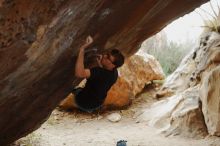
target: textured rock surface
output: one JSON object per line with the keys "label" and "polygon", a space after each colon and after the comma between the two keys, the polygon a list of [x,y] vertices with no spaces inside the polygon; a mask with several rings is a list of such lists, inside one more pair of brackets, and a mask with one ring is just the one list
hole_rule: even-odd
{"label": "textured rock surface", "polygon": [[[192,59],[193,53],[189,53],[182,61],[179,66],[172,74],[167,77],[165,83],[164,83],[161,91],[160,92],[162,93],[167,91],[165,90],[169,90],[166,92],[181,92],[185,90],[190,87],[189,86],[190,78],[192,74],[196,67],[196,64],[194,60]],[[158,94],[160,94],[159,92]]]}
{"label": "textured rock surface", "polygon": [[[200,42],[199,47],[195,48],[182,62],[175,72],[168,77],[162,89],[162,91],[168,90],[173,92],[175,95],[171,96],[166,100],[161,101],[158,105],[154,107],[150,110],[145,112],[152,112],[156,109],[164,112],[160,112],[159,116],[152,114],[155,117],[152,117],[149,123],[156,126],[161,123],[165,124],[158,128],[165,128],[164,132],[169,135],[172,134],[180,134],[188,132],[187,136],[193,135],[197,136],[205,134],[207,130],[209,134],[213,135],[220,136],[220,93],[220,78],[219,80],[220,72],[220,34],[215,32],[209,32],[202,35]],[[149,119],[146,116],[142,119]],[[160,104],[162,101],[162,105]],[[168,107],[170,108],[163,108]]]}
{"label": "textured rock surface", "polygon": [[[152,56],[147,54],[140,51],[137,54],[132,56],[126,60],[124,65],[120,68],[119,69],[119,77],[117,81],[112,87],[109,91],[106,99],[103,108],[108,109],[121,109],[127,107],[132,101],[132,99],[134,99],[136,95],[142,91],[146,84],[153,80],[160,80],[164,78],[164,74],[162,69],[158,61]],[[60,105],[63,109],[68,109],[76,107],[72,104],[72,94],[71,94],[65,99],[64,99]],[[85,81],[84,79],[79,86],[83,87]]]}
{"label": "textured rock surface", "polygon": [[200,108],[198,91],[198,87],[193,87],[195,88],[190,88],[183,92],[179,94],[172,96],[169,98],[165,100],[163,100],[153,105],[152,106],[149,110],[144,111],[144,113],[140,116],[140,120],[147,121],[150,126],[154,126],[160,129],[166,136],[173,135],[181,135],[187,137],[199,137],[203,136],[207,134],[206,130],[206,126],[204,121],[203,118],[202,111]]}
{"label": "textured rock surface", "polygon": [[208,74],[203,81],[203,83],[201,87],[200,94],[202,102],[202,108],[204,115],[205,120],[208,130],[208,131],[211,135],[215,135],[220,136],[220,91],[219,93],[220,89],[220,66],[219,66],[208,73]]}
{"label": "textured rock surface", "polygon": [[40,126],[47,118],[51,112],[64,97],[66,97],[73,80],[75,86],[79,81],[72,78],[75,59],[78,50],[77,49],[85,37],[90,33],[95,39],[94,47],[107,49],[113,46],[119,48],[122,52],[128,56],[136,52],[140,43],[148,37],[157,32],[174,19],[192,10],[196,7],[209,0],[192,0],[188,1],[184,0],[175,1],[171,0],[164,1],[160,0],[137,0],[133,1],[127,0],[119,1],[97,0],[83,0],[79,1],[65,0],[49,0],[45,1],[39,0],[0,0],[0,75],[0,144],[3,145],[11,142],[29,133]]}
{"label": "textured rock surface", "polygon": [[201,84],[200,95],[202,102],[202,108],[205,120],[208,130],[211,135],[215,135],[220,136],[220,84],[220,34],[214,33],[211,34],[206,37],[208,38],[206,42],[208,46],[204,46],[204,50],[207,52],[203,53],[203,54],[202,58],[205,59],[200,62],[200,67],[202,68],[200,76]]}
{"label": "textured rock surface", "polygon": [[207,32],[209,33],[204,33],[201,37],[199,46],[193,50],[184,58],[179,66],[171,75],[167,77],[165,82],[162,88],[162,92],[164,90],[168,90],[171,92],[181,92],[185,90],[190,87],[192,87],[196,85],[201,83],[201,77],[203,72],[208,72],[210,71],[210,67],[214,67],[215,68],[218,64],[220,55],[219,54],[219,34],[217,33]]}

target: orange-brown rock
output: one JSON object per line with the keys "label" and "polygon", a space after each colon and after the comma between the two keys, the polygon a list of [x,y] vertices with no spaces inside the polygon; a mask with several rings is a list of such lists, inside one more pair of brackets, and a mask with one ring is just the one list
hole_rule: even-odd
{"label": "orange-brown rock", "polygon": [[70,93],[65,99],[60,102],[59,107],[62,109],[66,110],[70,110],[78,107],[76,105],[75,103],[74,100],[74,97],[75,99],[74,94]]}
{"label": "orange-brown rock", "polygon": [[77,53],[82,40],[89,34],[93,36],[95,40],[93,47],[97,47],[99,51],[113,46],[118,48],[127,56],[134,54],[138,49],[141,42],[147,38],[160,30],[170,22],[176,18],[184,15],[208,0],[189,0],[191,1],[180,0],[176,1],[172,0],[161,1],[163,0],[123,0],[119,1],[103,0],[89,0],[83,1],[65,0],[49,0],[45,1],[39,0],[0,0],[0,96],[0,145],[5,145],[25,135],[38,128],[47,118],[60,101],[69,93],[73,80],[75,86],[80,81],[73,78],[73,70]]}
{"label": "orange-brown rock", "polygon": [[122,108],[128,106],[131,102],[131,100],[135,98],[136,95],[142,91],[146,84],[153,80],[162,80],[165,76],[161,67],[158,61],[152,56],[145,53],[141,51],[140,51],[135,55],[131,56],[130,58],[126,60],[125,64],[119,69],[119,72],[120,76],[117,82],[111,89],[108,94],[105,104],[107,106],[111,106],[115,108]]}
{"label": "orange-brown rock", "polygon": [[107,109],[120,109],[128,107],[131,103],[134,96],[132,93],[132,90],[129,83],[122,77],[119,77],[115,85],[114,84],[108,93],[106,99],[104,103],[104,108]]}

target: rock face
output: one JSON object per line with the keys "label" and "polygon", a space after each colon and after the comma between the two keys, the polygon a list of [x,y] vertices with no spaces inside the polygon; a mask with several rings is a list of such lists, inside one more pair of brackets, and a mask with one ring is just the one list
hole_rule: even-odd
{"label": "rock face", "polygon": [[[159,126],[161,128],[165,128],[164,132],[168,134],[182,134],[186,135],[186,128],[188,132],[187,136],[193,136],[204,135],[207,130],[209,134],[213,135],[220,136],[220,93],[220,78],[219,80],[220,72],[220,34],[216,32],[209,32],[202,35],[200,42],[199,47],[195,48],[182,62],[175,72],[169,76],[165,82],[164,86],[161,90],[169,90],[175,94],[167,99],[162,101],[155,106],[151,107],[153,111],[158,108],[164,109],[162,113],[158,116],[153,114],[153,116],[149,122],[156,126],[158,122],[164,124]],[[145,115],[150,112],[153,112],[150,110],[143,115],[142,119],[149,119]],[[170,108],[162,108],[167,106]]]}
{"label": "rock face", "polygon": [[159,102],[152,105],[150,109],[144,111],[144,113],[139,117],[140,121],[146,121],[151,126],[157,127],[163,133],[167,136],[172,135],[179,135],[187,137],[193,137],[191,138],[199,137],[207,135],[206,125],[205,124],[203,116],[202,111],[200,108],[201,104],[200,106],[198,91],[198,87],[193,87],[195,88],[190,88],[181,93],[174,95],[167,99]]}
{"label": "rock face", "polygon": [[[220,66],[218,65],[217,67],[211,69],[209,72],[203,73],[202,83],[200,91],[200,95],[202,103],[202,109],[207,127],[208,128],[208,132],[212,135],[220,136],[220,91]],[[218,56],[214,56],[217,57],[214,61],[213,59],[213,63],[217,62],[219,64],[220,62],[220,46],[219,48],[220,43],[218,45]],[[220,38],[219,37],[219,42],[220,42]]]}
{"label": "rock face", "polygon": [[220,78],[219,80],[220,74],[220,67],[216,67],[218,68],[212,70],[207,76],[204,80],[203,84],[202,84],[200,93],[202,102],[203,104],[202,108],[204,115],[206,124],[207,124],[208,131],[211,135],[215,135],[220,136],[220,117],[219,119],[220,113],[220,92],[219,94],[220,88]]}
{"label": "rock face", "polygon": [[74,65],[77,52],[82,40],[89,34],[93,36],[95,41],[92,47],[97,47],[99,51],[113,47],[117,47],[127,56],[131,55],[138,50],[140,43],[148,37],[157,32],[174,19],[192,10],[208,0],[193,0],[189,1],[181,0],[177,1],[169,0],[165,2],[161,0],[137,0],[133,1],[127,0],[120,1],[94,0],[81,1],[63,0],[58,1],[52,0],[43,1],[39,0],[0,0],[0,75],[0,145],[5,145],[27,134],[36,129],[45,121],[52,111],[63,98],[67,96],[73,80],[75,86],[80,81],[72,78]]}

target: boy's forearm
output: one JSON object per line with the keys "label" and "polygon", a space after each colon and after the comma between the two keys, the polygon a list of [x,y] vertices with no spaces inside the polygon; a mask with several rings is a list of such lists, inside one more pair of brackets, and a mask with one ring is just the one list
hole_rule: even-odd
{"label": "boy's forearm", "polygon": [[90,76],[90,74],[86,69],[85,71],[84,64],[84,49],[86,49],[93,41],[92,37],[90,36],[88,36],[85,42],[79,49],[79,53],[76,61],[75,70],[75,76],[80,77],[86,77]]}
{"label": "boy's forearm", "polygon": [[81,72],[83,72],[85,68],[84,67],[84,52],[85,46],[81,46],[79,50],[79,52],[76,62],[75,71],[75,75],[77,76],[81,76],[79,75],[83,73]]}

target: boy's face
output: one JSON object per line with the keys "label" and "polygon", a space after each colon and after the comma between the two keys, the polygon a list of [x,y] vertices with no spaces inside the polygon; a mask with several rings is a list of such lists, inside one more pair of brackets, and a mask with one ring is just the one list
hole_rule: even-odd
{"label": "boy's face", "polygon": [[115,68],[115,65],[113,64],[115,60],[114,56],[111,55],[111,53],[107,53],[102,55],[101,64],[102,64],[104,68],[108,69],[112,69]]}

